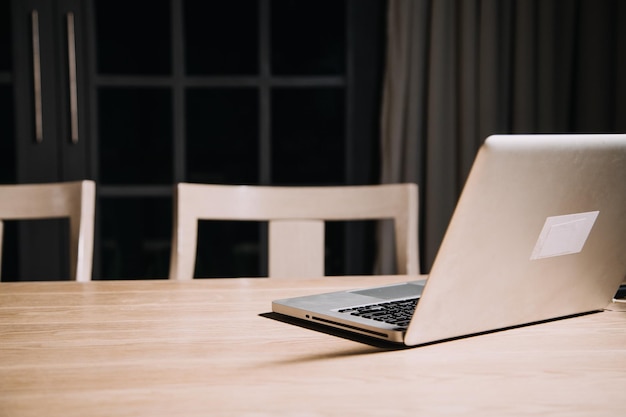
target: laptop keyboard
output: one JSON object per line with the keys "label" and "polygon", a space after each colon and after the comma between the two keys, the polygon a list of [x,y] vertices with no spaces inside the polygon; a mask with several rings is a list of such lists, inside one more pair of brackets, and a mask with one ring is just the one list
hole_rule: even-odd
{"label": "laptop keyboard", "polygon": [[346,308],[337,311],[341,313],[348,314],[391,324],[400,329],[406,329],[410,321],[419,298],[415,298],[384,302],[375,304]]}

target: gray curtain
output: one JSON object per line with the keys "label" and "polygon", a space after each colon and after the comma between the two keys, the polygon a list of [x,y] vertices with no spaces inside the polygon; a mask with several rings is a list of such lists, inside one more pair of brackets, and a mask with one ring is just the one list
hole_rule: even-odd
{"label": "gray curtain", "polygon": [[[414,182],[420,186],[420,255],[422,272],[428,272],[478,148],[487,135],[499,133],[626,132],[626,0],[388,0],[387,51],[381,122],[381,183]],[[393,271],[393,250],[389,230],[381,230],[382,250],[378,272],[389,273]]]}

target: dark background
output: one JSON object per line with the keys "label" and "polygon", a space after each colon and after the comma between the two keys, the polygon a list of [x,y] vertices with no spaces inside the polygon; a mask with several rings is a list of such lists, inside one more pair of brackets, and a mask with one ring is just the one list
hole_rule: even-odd
{"label": "dark background", "polygon": [[[96,235],[93,279],[122,278],[166,278],[169,266],[173,185],[179,181],[232,184],[301,185],[377,184],[380,98],[384,55],[386,1],[375,0],[324,0],[320,1],[244,0],[221,2],[190,0],[0,0],[0,183],[6,184],[93,179],[97,182]],[[262,223],[200,222],[197,276],[262,276],[266,274],[267,226]],[[2,280],[67,278],[66,221],[7,222],[4,239]],[[327,226],[327,275],[372,273],[374,246],[374,225],[366,222],[344,222]],[[68,12],[74,14],[78,78],[79,144],[69,141],[68,44]],[[40,145],[34,141],[33,40],[33,11],[37,11],[41,60],[44,140]]]}

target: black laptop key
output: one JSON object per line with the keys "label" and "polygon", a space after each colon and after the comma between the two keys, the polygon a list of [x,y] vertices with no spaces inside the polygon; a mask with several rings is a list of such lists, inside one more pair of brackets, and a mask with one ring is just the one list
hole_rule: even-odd
{"label": "black laptop key", "polygon": [[381,322],[385,322],[403,328],[408,326],[418,300],[417,297],[412,299],[408,299],[392,301],[387,301],[380,303],[369,305],[352,307],[338,310],[338,312],[373,320]]}

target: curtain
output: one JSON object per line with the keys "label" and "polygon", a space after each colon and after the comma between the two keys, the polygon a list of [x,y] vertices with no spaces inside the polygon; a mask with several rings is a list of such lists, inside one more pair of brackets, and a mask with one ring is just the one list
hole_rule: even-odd
{"label": "curtain", "polygon": [[[429,271],[478,148],[488,135],[498,133],[573,133],[626,132],[626,1],[616,0],[388,0],[387,43],[381,122],[381,183],[414,182],[420,186],[420,262],[423,273]],[[390,229],[380,230],[379,273],[393,273],[393,247]]]}

